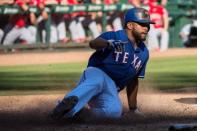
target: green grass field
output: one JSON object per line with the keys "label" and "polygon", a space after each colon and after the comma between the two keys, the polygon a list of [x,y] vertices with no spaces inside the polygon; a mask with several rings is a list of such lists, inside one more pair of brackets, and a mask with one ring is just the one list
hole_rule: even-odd
{"label": "green grass field", "polygon": [[152,85],[153,88],[156,88],[161,90],[178,88],[195,87],[197,88],[197,60],[196,56],[192,56],[188,57],[160,58],[151,59],[149,62],[149,64],[147,70],[147,75],[144,83]]}
{"label": "green grass field", "polygon": [[[57,64],[37,65],[15,66],[10,66],[6,67],[0,66],[0,95],[7,95],[7,93],[12,92],[12,94],[22,94],[25,92],[32,94],[40,92],[42,93],[47,92],[60,91],[73,88],[76,84],[83,70],[86,66],[86,63],[73,63],[69,64]],[[147,68],[146,72],[146,76],[144,80],[141,80],[141,84],[142,88],[146,86],[148,87],[155,88],[161,90],[176,88],[193,87],[197,87],[197,63],[196,56],[191,57],[185,57],[163,58],[158,58],[150,59]]]}

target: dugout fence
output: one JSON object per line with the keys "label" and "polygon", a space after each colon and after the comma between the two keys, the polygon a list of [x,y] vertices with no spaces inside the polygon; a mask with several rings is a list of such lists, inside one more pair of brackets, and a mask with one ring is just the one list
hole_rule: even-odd
{"label": "dugout fence", "polygon": [[[0,45],[0,49],[19,48],[48,48],[53,47],[57,48],[68,47],[86,46],[88,44],[86,43],[82,44],[70,43],[66,45],[54,44],[50,44],[49,41],[50,32],[51,16],[54,13],[59,13],[61,14],[75,12],[83,11],[92,12],[102,11],[103,12],[102,23],[103,31],[105,31],[105,28],[107,21],[106,19],[108,10],[109,11],[120,11],[122,12],[134,6],[124,3],[119,3],[121,4],[111,5],[105,5],[101,4],[99,5],[91,4],[75,5],[71,6],[65,5],[48,5],[47,4],[46,9],[49,15],[49,18],[46,23],[46,33],[47,31],[46,38],[46,43],[41,43],[37,40],[38,42],[34,44],[28,45],[18,45],[20,44],[6,46]],[[170,19],[169,18],[170,25],[169,29],[170,37],[170,46],[171,48],[176,47],[182,47],[181,42],[181,41],[178,35],[180,30],[182,26],[191,21],[190,17],[197,15],[197,0],[192,0],[188,1],[182,0],[169,0],[168,5],[167,3],[166,7],[169,13]],[[10,15],[14,14],[23,13],[21,9],[18,6],[4,5],[0,7],[0,15]],[[39,10],[35,7],[30,7],[30,11],[32,12],[39,13]],[[149,8],[147,7],[143,7],[147,9]]]}

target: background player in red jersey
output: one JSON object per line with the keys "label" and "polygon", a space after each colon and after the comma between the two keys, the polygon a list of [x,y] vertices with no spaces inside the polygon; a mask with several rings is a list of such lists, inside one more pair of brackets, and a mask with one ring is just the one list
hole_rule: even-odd
{"label": "background player in red jersey", "polygon": [[168,49],[169,41],[169,35],[168,30],[169,24],[168,13],[164,6],[158,4],[157,0],[151,0],[151,2],[149,4],[149,11],[151,19],[151,20],[155,22],[155,24],[151,26],[148,39],[148,47],[150,50],[163,51],[167,50]]}
{"label": "background player in red jersey", "polygon": [[[66,37],[66,26],[65,21],[64,14],[60,13],[54,13],[54,11],[51,15],[51,20],[50,35],[50,43],[55,43],[59,42],[62,43],[66,43],[70,40]],[[63,0],[54,0],[52,1],[53,0],[47,2],[49,3],[46,4],[50,5],[51,3],[52,7],[54,5],[63,5],[67,4],[67,1]]]}
{"label": "background player in red jersey", "polygon": [[[147,5],[155,1],[155,0],[133,0],[128,0],[128,4],[129,3],[136,7],[140,7],[144,5]],[[159,1],[161,5],[165,6],[167,4],[168,0],[156,0],[157,1]]]}
{"label": "background player in red jersey", "polygon": [[27,44],[31,44],[35,42],[35,40],[31,35],[30,31],[26,28],[27,20],[29,17],[29,8],[25,0],[15,0],[14,3],[14,4],[19,6],[23,11],[23,14],[16,14],[11,16],[10,21],[6,26],[4,29],[4,32],[3,45],[8,45],[12,44],[18,40],[23,43]]}
{"label": "background player in red jersey", "polygon": [[[34,25],[37,25],[35,26],[34,26],[34,30],[36,30],[36,35],[38,39],[37,41],[40,42],[45,43],[47,40],[47,36],[46,38],[48,32],[46,31],[47,27],[46,28],[46,23],[48,19],[48,14],[45,7],[45,0],[27,0],[30,2],[28,2],[30,6],[37,6],[38,11],[39,13],[34,14],[35,16]],[[48,35],[50,35],[49,33]]]}

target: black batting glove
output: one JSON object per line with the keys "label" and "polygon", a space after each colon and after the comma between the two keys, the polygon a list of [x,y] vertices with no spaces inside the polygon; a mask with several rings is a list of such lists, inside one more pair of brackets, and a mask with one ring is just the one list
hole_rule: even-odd
{"label": "black batting glove", "polygon": [[107,48],[110,49],[114,49],[118,52],[122,52],[125,51],[125,44],[129,43],[128,42],[128,41],[114,40],[108,40],[108,44],[109,44]]}

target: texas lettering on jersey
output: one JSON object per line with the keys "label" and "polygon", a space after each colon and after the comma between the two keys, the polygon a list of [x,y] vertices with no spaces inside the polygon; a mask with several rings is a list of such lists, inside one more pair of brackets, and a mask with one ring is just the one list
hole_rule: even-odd
{"label": "texas lettering on jersey", "polygon": [[[116,85],[122,89],[127,86],[128,82],[132,80],[135,77],[144,78],[146,65],[147,62],[149,57],[149,53],[148,50],[143,42],[139,43],[138,47],[135,49],[131,40],[126,45],[125,43],[123,50],[119,50],[115,48],[114,49],[110,49],[104,48],[103,50],[99,50],[93,53],[90,58],[88,62],[88,67],[96,67],[100,69],[106,73],[116,84]],[[104,33],[99,36],[100,37],[106,40],[112,40],[110,39],[116,40],[127,41],[129,40],[125,32],[125,30],[118,30],[120,31],[112,32],[108,32]]]}
{"label": "texas lettering on jersey", "polygon": [[[116,51],[114,52],[115,56],[115,61],[121,63],[127,64],[128,63],[129,53],[130,52],[120,52]],[[135,69],[137,72],[139,71],[142,66],[142,62],[136,54],[134,54],[133,57],[133,62],[132,60],[131,64]]]}

